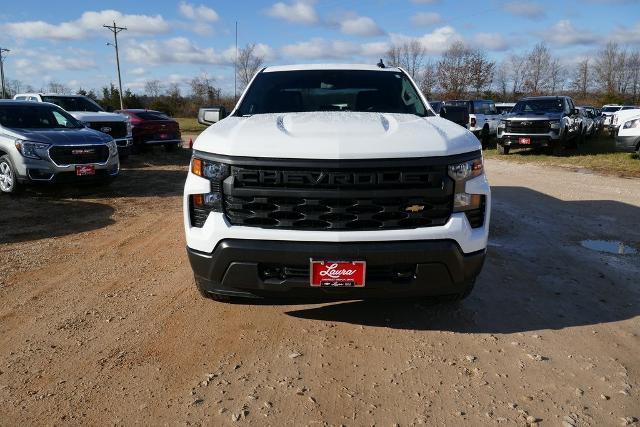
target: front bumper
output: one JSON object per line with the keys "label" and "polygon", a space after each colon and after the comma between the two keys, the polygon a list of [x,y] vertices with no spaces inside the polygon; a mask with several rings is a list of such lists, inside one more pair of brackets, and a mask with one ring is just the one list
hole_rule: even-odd
{"label": "front bumper", "polygon": [[[522,134],[499,132],[498,135],[498,143],[502,145],[514,148],[543,147],[550,147],[560,141],[560,134],[555,132],[551,132],[543,134]],[[519,139],[525,137],[530,138],[531,144],[520,144]]]}
{"label": "front bumper", "polygon": [[[246,297],[288,297],[334,299],[350,299],[393,296],[400,297],[431,296],[456,294],[464,291],[480,272],[485,258],[485,250],[465,255],[454,240],[423,240],[395,242],[367,242],[345,243],[275,241],[231,239],[221,240],[212,253],[204,253],[188,248],[189,259],[201,291],[222,295]],[[308,271],[311,258],[329,260],[366,260],[366,285],[362,288],[310,288]],[[272,271],[281,271],[275,278]]]}
{"label": "front bumper", "polygon": [[638,151],[640,144],[640,136],[621,136],[617,135],[615,139],[616,150],[618,151],[631,152]]}
{"label": "front bumper", "polygon": [[120,167],[118,156],[109,156],[109,158],[105,164],[92,164],[95,168],[96,175],[86,176],[76,176],[76,165],[60,166],[56,165],[48,159],[33,159],[17,156],[14,159],[14,165],[16,169],[17,180],[21,183],[57,183],[80,182],[87,182],[112,178],[116,177],[119,173]]}

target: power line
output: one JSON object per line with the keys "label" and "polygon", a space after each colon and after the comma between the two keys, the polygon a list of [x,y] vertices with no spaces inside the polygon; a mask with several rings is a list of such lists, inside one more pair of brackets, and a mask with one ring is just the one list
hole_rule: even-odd
{"label": "power line", "polygon": [[[121,76],[119,57],[118,41],[117,34],[123,31],[128,29],[125,27],[118,27],[114,21],[112,26],[108,25],[103,25],[103,27],[107,28],[113,33],[114,37],[114,42],[113,46],[115,47],[117,65],[118,79],[119,87],[119,91],[120,109],[122,110],[124,109]],[[111,43],[107,43],[107,45],[111,45]]]}
{"label": "power line", "polygon": [[6,52],[10,52],[10,50],[5,48],[0,48],[0,75],[2,90],[2,99],[6,98],[5,82],[4,69],[4,60],[5,56],[3,54]]}

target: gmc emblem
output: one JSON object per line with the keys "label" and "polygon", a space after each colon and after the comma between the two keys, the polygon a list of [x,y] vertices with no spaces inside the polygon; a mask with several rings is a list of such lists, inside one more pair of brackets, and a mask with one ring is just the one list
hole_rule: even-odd
{"label": "gmc emblem", "polygon": [[112,131],[112,128],[110,127],[105,126],[105,127],[100,128],[100,131],[104,133],[108,133]]}

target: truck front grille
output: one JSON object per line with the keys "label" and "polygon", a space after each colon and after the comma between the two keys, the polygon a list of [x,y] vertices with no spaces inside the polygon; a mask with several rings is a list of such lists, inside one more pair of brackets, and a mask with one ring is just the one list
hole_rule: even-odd
{"label": "truck front grille", "polygon": [[515,120],[507,121],[505,131],[508,133],[538,134],[544,134],[549,133],[550,129],[549,121],[545,120],[525,120],[519,121]]}
{"label": "truck front grille", "polygon": [[301,230],[325,230],[336,231],[402,229],[445,225],[451,216],[453,204],[453,181],[448,177],[446,165],[408,168],[401,171],[387,168],[373,169],[362,169],[314,170],[232,167],[230,176],[223,184],[224,213],[232,225]]}
{"label": "truck front grille", "polygon": [[79,145],[77,146],[52,146],[49,150],[49,155],[52,161],[58,165],[62,166],[67,165],[101,163],[106,163],[109,157],[109,148],[105,145]]}
{"label": "truck front grille", "polygon": [[127,131],[126,122],[122,121],[123,122],[90,122],[89,127],[95,130],[108,134],[114,138],[123,138],[127,136]]}

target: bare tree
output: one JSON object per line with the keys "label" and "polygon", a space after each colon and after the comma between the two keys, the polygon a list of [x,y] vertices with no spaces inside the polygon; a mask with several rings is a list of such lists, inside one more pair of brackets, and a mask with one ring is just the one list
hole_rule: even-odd
{"label": "bare tree", "polygon": [[526,57],[517,55],[511,55],[509,59],[510,65],[510,77],[512,85],[512,94],[515,98],[519,93],[520,94],[524,91],[524,87],[526,64]]}
{"label": "bare tree", "polygon": [[58,94],[68,94],[71,92],[69,88],[60,82],[52,81],[48,83],[47,87],[47,91],[51,93]]}
{"label": "bare tree", "polygon": [[495,62],[488,60],[484,52],[477,49],[476,50],[470,51],[468,55],[467,64],[470,82],[469,80],[470,87],[474,89],[476,95],[479,96],[481,92],[490,86],[494,77]]}
{"label": "bare tree", "polygon": [[543,43],[538,43],[526,56],[525,80],[524,85],[525,89],[533,95],[537,95],[543,92],[548,81],[552,59],[548,47]]}
{"label": "bare tree", "polygon": [[237,75],[241,90],[248,85],[253,77],[264,65],[265,60],[263,55],[258,52],[256,44],[248,44],[243,48],[239,49],[236,66],[237,66]]}
{"label": "bare tree", "polygon": [[639,99],[640,91],[640,51],[635,50],[632,54],[630,54],[627,60],[628,61],[627,66],[629,70],[629,78],[630,78],[628,91],[631,94],[633,103],[638,103]]}
{"label": "bare tree", "polygon": [[572,87],[583,99],[586,98],[588,92],[590,88],[591,80],[591,70],[589,64],[589,57],[578,63],[576,68],[574,74],[572,82]]}
{"label": "bare tree", "polygon": [[594,66],[594,71],[596,76],[596,80],[605,94],[610,96],[616,94],[618,89],[618,76],[619,72],[618,68],[621,64],[621,60],[622,52],[618,44],[614,42],[609,42],[603,49],[599,51]]}
{"label": "bare tree", "polygon": [[206,74],[201,75],[193,78],[190,82],[191,92],[196,102],[201,105],[210,104],[220,98],[220,90],[214,86],[214,80]]}
{"label": "bare tree", "polygon": [[444,52],[437,66],[437,70],[438,82],[446,96],[457,98],[466,93],[470,78],[469,73],[469,62],[472,52],[463,42],[455,42]]}
{"label": "bare tree", "polygon": [[436,88],[438,83],[437,74],[437,69],[434,63],[430,61],[424,65],[419,79],[420,83],[420,88],[424,95],[429,99]]}
{"label": "bare tree", "polygon": [[426,50],[419,40],[411,39],[392,46],[387,50],[386,57],[387,64],[394,67],[401,67],[415,80],[420,82],[424,69],[423,65],[425,60]]}
{"label": "bare tree", "polygon": [[566,82],[566,73],[565,68],[561,66],[559,60],[556,58],[552,58],[549,66],[549,70],[548,89],[553,96],[559,91],[563,89]]}
{"label": "bare tree", "polygon": [[145,82],[144,91],[147,96],[154,98],[158,98],[162,94],[163,90],[163,85],[161,81],[156,79],[157,80],[149,80]]}
{"label": "bare tree", "polygon": [[508,88],[509,82],[509,68],[508,63],[503,61],[500,65],[496,70],[495,75],[495,79],[496,91],[500,93],[504,101],[507,97]]}

